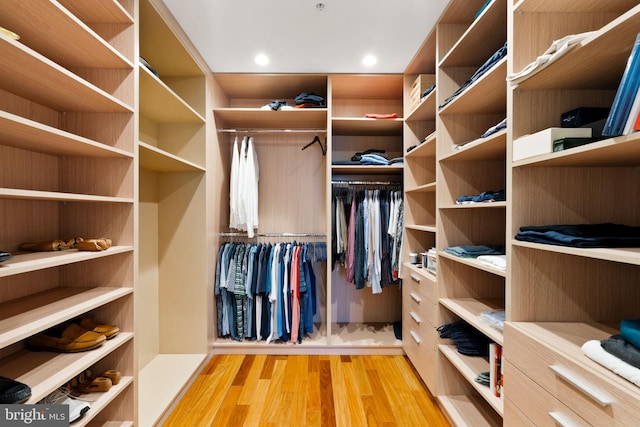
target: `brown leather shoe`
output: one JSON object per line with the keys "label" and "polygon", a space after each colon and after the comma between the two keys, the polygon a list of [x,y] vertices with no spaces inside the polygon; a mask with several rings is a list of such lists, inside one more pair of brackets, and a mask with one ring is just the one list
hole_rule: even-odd
{"label": "brown leather shoe", "polygon": [[60,332],[54,329],[37,334],[27,340],[27,345],[29,349],[37,351],[49,351],[65,353],[78,352],[90,350],[99,347],[106,341],[106,337],[102,334],[87,330],[76,324],[70,324]]}
{"label": "brown leather shoe", "polygon": [[101,324],[97,322],[91,318],[87,317],[81,319],[79,325],[86,330],[90,331],[104,335],[106,339],[110,339],[116,336],[120,331],[118,326],[112,325]]}
{"label": "brown leather shoe", "polygon": [[102,251],[107,249],[111,247],[112,243],[111,239],[103,238],[97,239],[87,239],[77,243],[76,248],[80,251]]}

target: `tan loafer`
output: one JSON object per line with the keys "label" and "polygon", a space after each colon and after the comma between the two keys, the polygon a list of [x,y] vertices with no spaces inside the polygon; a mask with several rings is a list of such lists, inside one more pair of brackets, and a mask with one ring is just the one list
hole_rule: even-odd
{"label": "tan loafer", "polygon": [[86,330],[90,331],[104,335],[108,340],[116,336],[120,331],[118,326],[113,325],[101,324],[97,322],[91,318],[87,317],[81,319],[79,325]]}
{"label": "tan loafer", "polygon": [[87,330],[76,324],[70,324],[60,332],[54,329],[37,334],[27,340],[27,345],[30,350],[39,351],[49,351],[65,353],[78,352],[90,350],[101,346],[106,340],[105,335]]}

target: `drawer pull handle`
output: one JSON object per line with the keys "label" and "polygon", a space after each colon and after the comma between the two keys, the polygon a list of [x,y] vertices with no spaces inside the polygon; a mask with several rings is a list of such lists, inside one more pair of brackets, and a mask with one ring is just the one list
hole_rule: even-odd
{"label": "drawer pull handle", "polygon": [[414,282],[419,283],[420,283],[420,278],[414,274],[410,274],[410,277]]}
{"label": "drawer pull handle", "polygon": [[421,339],[414,331],[410,331],[410,334],[416,343],[419,344],[423,341]]}
{"label": "drawer pull handle", "polygon": [[585,380],[568,369],[559,365],[550,365],[549,368],[566,381],[573,385],[602,406],[609,406],[614,402],[608,396],[598,390]]}
{"label": "drawer pull handle", "polygon": [[562,427],[577,427],[578,425],[574,423],[570,420],[564,415],[558,412],[548,412],[548,414],[556,423]]}
{"label": "drawer pull handle", "polygon": [[420,324],[422,320],[421,319],[416,313],[412,312],[409,313],[409,314],[414,321],[419,324]]}
{"label": "drawer pull handle", "polygon": [[419,303],[421,302],[421,298],[419,296],[412,292],[413,293],[410,293],[411,298],[416,302]]}

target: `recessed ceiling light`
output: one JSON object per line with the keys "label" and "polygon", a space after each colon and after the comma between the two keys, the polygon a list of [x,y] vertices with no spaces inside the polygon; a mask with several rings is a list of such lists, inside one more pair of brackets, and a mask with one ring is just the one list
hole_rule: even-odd
{"label": "recessed ceiling light", "polygon": [[258,54],[255,58],[255,63],[262,66],[267,65],[269,62],[269,58],[264,54]]}
{"label": "recessed ceiling light", "polygon": [[377,58],[373,55],[367,55],[363,58],[362,63],[366,66],[371,66],[377,63]]}

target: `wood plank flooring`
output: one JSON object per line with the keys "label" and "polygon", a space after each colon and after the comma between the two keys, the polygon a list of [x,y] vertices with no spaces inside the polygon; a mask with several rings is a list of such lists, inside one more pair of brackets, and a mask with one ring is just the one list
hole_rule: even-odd
{"label": "wood plank flooring", "polygon": [[445,427],[449,425],[433,398],[405,356],[383,356],[297,355],[285,356],[263,355],[214,355],[164,423],[164,427],[205,426],[291,426],[296,427],[323,426]]}

